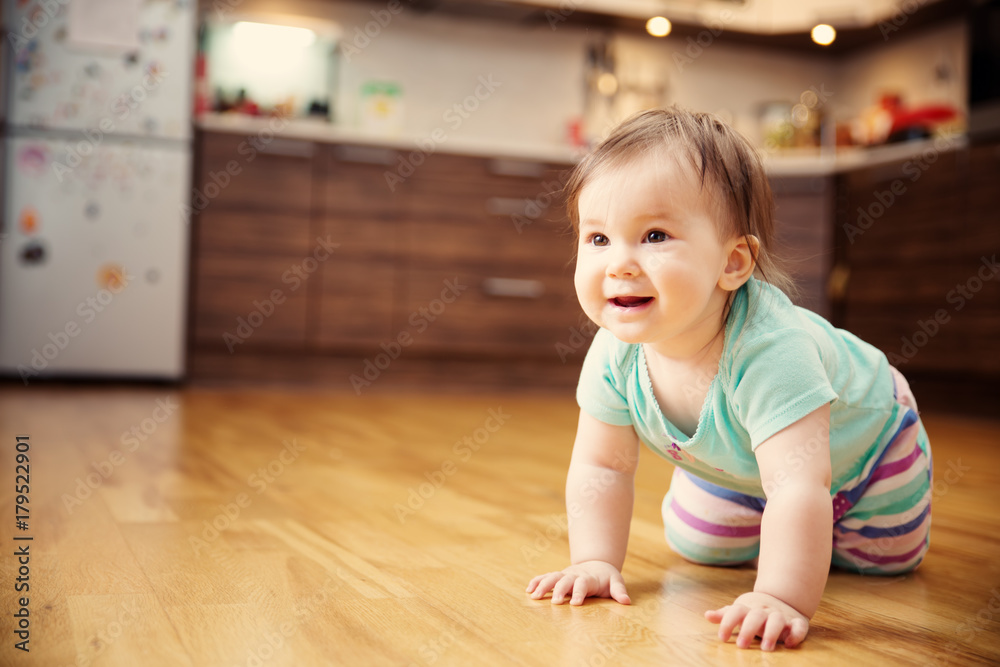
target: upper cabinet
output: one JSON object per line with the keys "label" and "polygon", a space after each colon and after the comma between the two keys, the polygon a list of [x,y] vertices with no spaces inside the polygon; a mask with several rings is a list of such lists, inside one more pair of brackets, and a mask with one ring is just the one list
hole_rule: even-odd
{"label": "upper cabinet", "polygon": [[612,0],[508,0],[501,2],[482,0],[444,0],[436,5],[447,12],[449,4],[461,4],[465,13],[474,12],[477,5],[494,14],[498,13],[497,5],[509,5],[511,11],[524,13],[526,9],[543,10],[549,23],[558,24],[578,14],[644,21],[655,16],[665,16],[675,23],[697,26],[723,25],[726,30],[765,35],[785,33],[808,33],[817,23],[829,23],[840,29],[860,29],[872,27],[883,21],[901,21],[925,5],[952,4],[951,0],[926,0],[910,5],[893,0],[841,0],[837,2],[804,2],[798,0]]}

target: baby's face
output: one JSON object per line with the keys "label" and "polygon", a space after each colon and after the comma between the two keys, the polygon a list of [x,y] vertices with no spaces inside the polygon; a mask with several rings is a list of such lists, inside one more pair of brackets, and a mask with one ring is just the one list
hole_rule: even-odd
{"label": "baby's face", "polygon": [[681,349],[686,339],[695,340],[710,327],[719,327],[727,293],[718,284],[728,260],[728,245],[720,241],[715,220],[718,210],[711,198],[711,188],[703,190],[691,166],[668,157],[654,155],[597,173],[581,192],[579,199],[580,229],[575,281],[578,298],[585,313],[597,324],[610,330],[618,339],[628,343],[666,343],[670,349]]}

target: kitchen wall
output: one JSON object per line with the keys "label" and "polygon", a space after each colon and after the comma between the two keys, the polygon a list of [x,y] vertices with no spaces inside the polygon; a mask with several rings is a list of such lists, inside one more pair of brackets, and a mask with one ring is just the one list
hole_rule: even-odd
{"label": "kitchen wall", "polygon": [[908,106],[936,103],[950,104],[967,114],[968,98],[967,27],[964,19],[958,19],[909,37],[888,31],[886,40],[846,58],[838,64],[836,106],[838,113],[854,113],[875,103],[883,91],[897,91],[902,94],[904,103]]}
{"label": "kitchen wall", "polygon": [[661,40],[621,35],[614,41],[622,71],[658,72],[668,84],[668,102],[698,110],[715,112],[733,123],[737,129],[756,141],[761,140],[757,120],[760,104],[773,101],[798,101],[802,92],[812,87],[818,90],[829,88],[836,75],[834,64],[820,56],[810,57],[758,48],[719,43],[709,29],[694,38],[677,38],[669,36]]}
{"label": "kitchen wall", "polygon": [[[609,37],[603,32],[563,24],[526,26],[505,22],[418,13],[401,0],[402,11],[391,15],[386,5],[305,0],[278,2],[270,0],[202,0],[203,12],[234,18],[262,12],[293,14],[336,21],[342,27],[344,48],[335,111],[338,123],[358,124],[362,83],[373,80],[395,82],[401,85],[403,110],[399,134],[410,137],[426,137],[439,127],[450,137],[505,141],[512,144],[556,144],[566,142],[569,121],[579,117],[587,104],[585,82],[587,45]],[[957,21],[907,39],[890,34],[886,42],[836,62],[817,51],[815,56],[726,43],[719,35],[732,26],[732,19],[721,13],[696,37],[655,39],[643,35],[619,34],[610,36],[621,88],[613,105],[589,105],[590,135],[600,136],[619,119],[653,100],[721,113],[747,135],[760,141],[757,117],[762,103],[797,100],[809,88],[819,93],[838,120],[848,120],[873,103],[886,86],[903,91],[907,103],[946,102],[965,108],[965,28]]]}
{"label": "kitchen wall", "polygon": [[[359,124],[362,85],[368,81],[394,82],[401,86],[403,112],[399,134],[409,137],[426,137],[440,127],[448,136],[529,144],[557,144],[565,141],[567,125],[583,108],[584,31],[565,27],[553,30],[546,25],[529,29],[504,22],[492,22],[418,13],[401,0],[402,11],[394,15],[387,11],[388,3],[359,4],[303,0],[276,2],[265,0],[244,0],[223,14],[229,20],[263,14],[299,15],[336,21],[343,30],[339,88],[335,103],[335,119],[347,125]],[[202,1],[202,8],[208,17],[219,18],[212,3]],[[237,0],[213,0],[217,3]]]}

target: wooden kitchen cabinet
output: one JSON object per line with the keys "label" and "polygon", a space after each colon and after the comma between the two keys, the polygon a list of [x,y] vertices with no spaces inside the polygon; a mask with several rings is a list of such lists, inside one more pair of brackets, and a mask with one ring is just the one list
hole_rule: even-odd
{"label": "wooden kitchen cabinet", "polygon": [[998,281],[980,279],[984,256],[989,257],[999,249],[995,198],[988,204],[987,188],[995,190],[1000,164],[988,149],[976,147],[925,154],[879,166],[856,170],[838,177],[838,205],[836,230],[837,262],[849,278],[836,306],[836,322],[882,350],[901,371],[986,374],[1000,372],[1000,358],[994,353],[998,334]]}
{"label": "wooden kitchen cabinet", "polygon": [[[231,370],[265,376],[293,366],[303,375],[323,365],[370,358],[388,344],[409,337],[404,363],[460,360],[523,372],[523,362],[550,362],[554,369],[566,369],[557,344],[578,341],[582,313],[576,301],[572,278],[575,237],[566,220],[560,191],[570,165],[436,153],[405,178],[390,185],[386,173],[398,173],[401,152],[387,147],[274,140],[272,149],[261,148],[246,162],[244,137],[206,131],[199,135],[198,192],[208,187],[209,200],[196,217],[194,238],[192,336],[196,356],[217,374]],[[309,279],[294,287],[285,281],[291,269],[311,256],[319,238],[336,247]],[[271,309],[265,302],[276,288],[285,300]],[[232,346],[243,321],[253,333]],[[232,175],[225,187],[209,188],[224,172]]]}
{"label": "wooden kitchen cabinet", "polygon": [[333,349],[345,346],[374,347],[390,338],[398,327],[393,321],[394,308],[406,263],[403,241],[406,204],[404,194],[391,192],[383,174],[395,161],[396,151],[378,147],[335,145],[322,148],[318,193],[321,198],[321,233],[339,245],[332,258],[323,264],[318,299],[318,323],[314,340],[321,349]]}
{"label": "wooden kitchen cabinet", "polygon": [[307,340],[309,282],[302,270],[302,262],[312,254],[314,241],[311,229],[314,145],[310,142],[273,138],[270,142],[255,142],[243,136],[220,133],[200,133],[198,137],[198,161],[194,198],[194,255],[192,271],[192,335],[195,346],[237,353],[260,348],[302,348]]}
{"label": "wooden kitchen cabinet", "polygon": [[829,301],[827,295],[827,285],[833,261],[832,241],[834,184],[832,176],[809,176],[805,177],[771,177],[770,182],[775,201],[777,253],[786,260],[787,268],[795,278],[798,293],[793,300],[796,304],[809,309],[826,318],[830,317]]}
{"label": "wooden kitchen cabinet", "polygon": [[572,262],[575,239],[564,213],[564,203],[557,191],[564,183],[566,166],[527,161],[489,159],[435,154],[406,182],[408,205],[406,228],[409,276],[402,288],[395,320],[413,334],[413,349],[427,352],[558,358],[556,345],[570,336],[570,327],[578,325],[581,313],[574,291]]}

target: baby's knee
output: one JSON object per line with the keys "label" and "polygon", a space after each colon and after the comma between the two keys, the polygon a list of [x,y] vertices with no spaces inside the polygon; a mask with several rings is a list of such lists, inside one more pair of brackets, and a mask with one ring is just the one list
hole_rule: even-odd
{"label": "baby's knee", "polygon": [[753,562],[759,554],[759,540],[740,540],[735,543],[732,539],[718,538],[703,534],[692,535],[689,531],[683,529],[679,530],[667,523],[665,527],[665,538],[670,549],[688,561],[697,564],[723,567],[744,565]]}
{"label": "baby's knee", "polygon": [[694,549],[680,547],[667,536],[667,544],[676,553],[693,564],[721,567],[735,567],[743,565],[755,565],[759,547],[748,557],[746,553],[740,553],[730,549],[722,548],[701,547]]}
{"label": "baby's knee", "polygon": [[838,549],[833,550],[832,565],[836,568],[857,574],[872,576],[894,576],[906,574],[915,570],[922,562],[926,554],[926,550],[905,561],[899,562],[885,562],[867,555]]}

